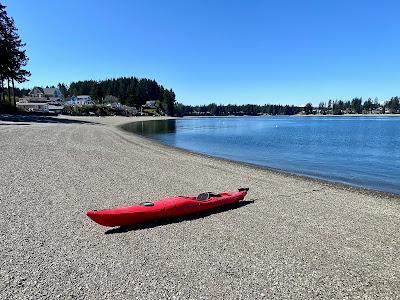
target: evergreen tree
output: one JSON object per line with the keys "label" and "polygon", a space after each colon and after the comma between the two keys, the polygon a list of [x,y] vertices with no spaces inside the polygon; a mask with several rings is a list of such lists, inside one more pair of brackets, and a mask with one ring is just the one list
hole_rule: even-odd
{"label": "evergreen tree", "polygon": [[8,96],[9,102],[11,99],[10,83],[11,81],[13,92],[13,102],[15,106],[15,89],[14,82],[16,81],[19,83],[25,82],[30,75],[30,72],[24,69],[28,62],[28,58],[24,49],[25,45],[19,36],[15,24],[14,19],[8,16],[4,5],[0,4],[0,75],[2,100],[5,101],[4,92],[4,80],[7,80]]}
{"label": "evergreen tree", "polygon": [[392,97],[386,104],[385,106],[387,107],[390,113],[398,113],[400,108],[400,102],[399,100],[400,98],[396,96],[397,97]]}
{"label": "evergreen tree", "polygon": [[378,99],[379,98],[375,98],[373,104],[373,109],[375,110],[379,108],[380,106]]}
{"label": "evergreen tree", "polygon": [[304,108],[304,111],[306,115],[312,114],[313,112],[313,108],[312,103],[307,103]]}
{"label": "evergreen tree", "polygon": [[363,110],[368,113],[372,113],[373,107],[373,103],[370,97],[369,99],[364,102],[363,106]]}
{"label": "evergreen tree", "polygon": [[62,94],[63,94],[64,98],[67,98],[69,96],[68,89],[64,83],[59,83],[58,86],[59,89]]}
{"label": "evergreen tree", "polygon": [[319,105],[319,109],[320,113],[325,115],[326,113],[326,109],[324,101],[323,103],[322,101]]}
{"label": "evergreen tree", "polygon": [[358,114],[362,113],[362,99],[360,98],[353,98],[351,102],[351,108],[353,113],[357,113]]}

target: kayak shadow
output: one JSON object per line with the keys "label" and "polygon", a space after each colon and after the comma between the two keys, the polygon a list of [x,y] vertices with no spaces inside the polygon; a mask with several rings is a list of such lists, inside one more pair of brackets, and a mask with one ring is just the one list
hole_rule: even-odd
{"label": "kayak shadow", "polygon": [[106,231],[105,234],[110,234],[125,233],[130,231],[134,231],[146,229],[176,223],[204,218],[213,214],[216,214],[240,208],[247,205],[254,203],[254,200],[245,200],[229,205],[222,206],[202,213],[194,214],[186,216],[157,220],[142,223],[128,226],[123,226],[111,229]]}

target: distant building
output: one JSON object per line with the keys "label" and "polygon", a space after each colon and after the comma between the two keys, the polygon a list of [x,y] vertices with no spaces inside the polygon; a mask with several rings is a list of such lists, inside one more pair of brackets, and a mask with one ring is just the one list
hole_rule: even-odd
{"label": "distant building", "polygon": [[91,97],[92,96],[86,95],[78,95],[77,98],[78,103],[81,104],[94,104],[94,102]]}
{"label": "distant building", "polygon": [[122,109],[124,108],[124,104],[123,106],[120,102],[114,102],[106,104],[107,107],[110,107],[114,109]]}
{"label": "distant building", "polygon": [[46,97],[54,98],[55,101],[60,101],[64,99],[64,97],[60,90],[57,88],[44,88],[44,93]]}
{"label": "distant building", "polygon": [[151,101],[146,101],[146,102],[141,108],[141,112],[142,114],[153,115],[159,115],[159,113],[157,107],[157,101],[155,100],[149,100]]}
{"label": "distant building", "polygon": [[119,102],[112,102],[114,103],[110,103],[106,104],[106,107],[109,107],[115,109],[115,110],[124,111],[131,115],[136,115],[140,112],[134,107],[131,107],[124,105]]}
{"label": "distant building", "polygon": [[155,109],[157,108],[156,106],[156,102],[158,101],[154,100],[150,100],[152,101],[146,101],[146,103],[141,107],[151,109]]}
{"label": "distant building", "polygon": [[16,106],[19,110],[29,112],[36,112],[51,113],[58,114],[62,113],[64,106],[59,102],[31,102],[21,101],[16,103]]}
{"label": "distant building", "polygon": [[63,107],[62,103],[64,99],[64,97],[61,92],[58,88],[50,88],[34,87],[28,94],[27,96],[20,98],[16,105],[19,109],[23,111],[34,112],[51,112],[58,113],[62,111]]}
{"label": "distant building", "polygon": [[139,113],[139,112],[135,107],[131,107],[125,106],[125,110],[132,115],[138,115]]}
{"label": "distant building", "polygon": [[47,88],[35,87],[29,92],[28,96],[23,98],[25,100],[28,102],[61,102],[64,100],[64,96],[58,88]]}
{"label": "distant building", "polygon": [[48,103],[32,102],[18,102],[17,101],[16,106],[19,110],[30,112],[49,112],[49,107]]}
{"label": "distant building", "polygon": [[92,96],[86,95],[80,95],[76,96],[72,96],[64,103],[67,105],[87,105],[94,104],[94,102],[91,97]]}
{"label": "distant building", "polygon": [[29,97],[34,98],[41,98],[45,96],[43,88],[39,87],[34,87],[28,94]]}
{"label": "distant building", "polygon": [[64,108],[64,105],[60,103],[48,103],[48,111],[51,113],[57,114],[61,114]]}

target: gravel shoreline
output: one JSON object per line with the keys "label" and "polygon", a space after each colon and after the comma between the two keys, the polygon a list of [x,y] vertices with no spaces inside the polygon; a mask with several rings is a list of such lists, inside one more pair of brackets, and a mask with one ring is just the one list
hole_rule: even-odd
{"label": "gravel shoreline", "polygon": [[[164,146],[117,129],[122,123],[149,118],[62,118],[51,123],[0,121],[1,165],[0,171],[1,233],[0,299],[165,299],[208,299],[357,298],[400,298],[400,202],[398,197],[344,187],[195,154]],[[90,221],[84,214],[86,210],[113,207],[174,195],[192,195],[208,190],[218,191],[235,190],[240,186],[251,187],[247,199],[255,201],[234,209],[197,217],[152,224],[123,231],[111,231]]]}

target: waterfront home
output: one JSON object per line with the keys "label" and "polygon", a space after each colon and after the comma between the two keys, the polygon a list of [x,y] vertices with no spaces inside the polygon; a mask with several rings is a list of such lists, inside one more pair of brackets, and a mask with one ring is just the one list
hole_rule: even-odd
{"label": "waterfront home", "polygon": [[146,102],[142,107],[146,109],[156,109],[156,100],[152,100],[150,101],[146,101]]}
{"label": "waterfront home", "polygon": [[124,108],[124,104],[123,106],[120,102],[114,102],[106,104],[107,107],[110,107],[114,109],[120,110]]}
{"label": "waterfront home", "polygon": [[139,111],[134,107],[127,106],[122,104],[119,102],[112,102],[114,103],[110,103],[106,104],[106,107],[109,107],[119,111],[124,111],[129,115],[138,115],[139,113]]}
{"label": "waterfront home", "polygon": [[64,103],[67,105],[88,105],[95,104],[91,97],[92,96],[86,95],[79,95],[77,96],[72,96]]}
{"label": "waterfront home", "polygon": [[142,113],[150,115],[159,115],[157,111],[157,101],[155,100],[149,100],[151,101],[146,101],[146,102],[143,106],[142,104],[141,111]]}
{"label": "waterfront home", "polygon": [[61,102],[64,100],[64,96],[58,88],[50,88],[34,87],[29,93],[27,97],[24,97],[24,101],[25,100],[29,102]]}
{"label": "waterfront home", "polygon": [[50,113],[59,114],[61,114],[64,108],[64,105],[62,103],[58,102],[51,102],[53,103],[48,103],[48,109]]}
{"label": "waterfront home", "polygon": [[41,98],[45,96],[43,88],[39,87],[34,87],[28,94],[29,97],[36,98]]}
{"label": "waterfront home", "polygon": [[48,103],[34,102],[21,101],[16,103],[16,106],[19,110],[29,112],[45,112],[45,113],[49,112],[49,107]]}
{"label": "waterfront home", "polygon": [[58,101],[54,102],[29,102],[26,100],[20,100],[20,101],[16,103],[16,106],[19,110],[29,112],[38,112],[51,113],[58,114],[62,113],[64,106],[61,102]]}
{"label": "waterfront home", "polygon": [[34,87],[28,94],[28,95],[18,99],[16,106],[19,110],[29,112],[43,112],[48,113],[48,112],[57,114],[62,112],[63,107],[62,103],[64,99],[64,96],[58,88],[50,88]]}

